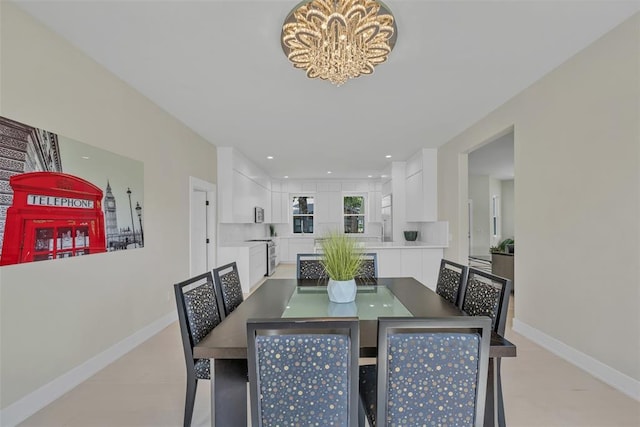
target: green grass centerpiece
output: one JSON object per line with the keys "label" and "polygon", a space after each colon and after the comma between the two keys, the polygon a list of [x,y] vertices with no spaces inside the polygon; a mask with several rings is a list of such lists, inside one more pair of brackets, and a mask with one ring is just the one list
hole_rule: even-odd
{"label": "green grass centerpiece", "polygon": [[321,261],[320,261],[329,277],[328,289],[328,293],[330,301],[340,303],[351,302],[355,300],[356,290],[355,278],[361,269],[363,262],[363,254],[358,245],[358,243],[355,239],[339,233],[333,232],[321,241],[321,246],[323,254]]}

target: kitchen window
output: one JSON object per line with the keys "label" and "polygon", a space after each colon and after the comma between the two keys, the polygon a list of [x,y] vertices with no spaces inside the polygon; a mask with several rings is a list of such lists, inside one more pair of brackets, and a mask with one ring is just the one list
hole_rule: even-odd
{"label": "kitchen window", "polygon": [[361,234],[365,232],[365,205],[366,201],[364,195],[347,195],[343,197],[344,230],[344,232],[348,234]]}
{"label": "kitchen window", "polygon": [[293,234],[312,234],[314,231],[314,196],[292,196],[292,212]]}

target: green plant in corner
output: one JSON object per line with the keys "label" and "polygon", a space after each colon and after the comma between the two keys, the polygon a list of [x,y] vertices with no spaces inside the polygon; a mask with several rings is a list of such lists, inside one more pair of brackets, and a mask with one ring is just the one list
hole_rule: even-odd
{"label": "green plant in corner", "polygon": [[491,252],[507,252],[507,246],[510,245],[514,244],[514,240],[512,238],[508,238],[503,240],[499,243],[497,247],[491,247]]}
{"label": "green plant in corner", "polygon": [[337,281],[345,281],[354,279],[360,270],[363,262],[362,252],[359,248],[356,240],[338,232],[332,232],[325,238],[321,242],[323,254],[321,262],[330,279]]}

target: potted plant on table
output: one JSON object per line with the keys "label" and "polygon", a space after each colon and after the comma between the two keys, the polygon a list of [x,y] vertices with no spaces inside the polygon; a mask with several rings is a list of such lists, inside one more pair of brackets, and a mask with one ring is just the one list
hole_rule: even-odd
{"label": "potted plant on table", "polygon": [[356,287],[355,278],[360,270],[363,262],[362,252],[359,248],[356,240],[339,233],[333,232],[328,235],[325,239],[321,240],[322,256],[321,262],[329,278],[327,289],[330,301],[338,303],[347,303],[355,300],[356,292]]}

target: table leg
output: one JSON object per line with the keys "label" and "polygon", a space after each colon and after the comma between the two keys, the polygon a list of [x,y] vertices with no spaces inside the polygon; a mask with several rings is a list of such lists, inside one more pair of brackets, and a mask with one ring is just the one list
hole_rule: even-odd
{"label": "table leg", "polygon": [[500,358],[489,358],[489,365],[487,383],[487,388],[485,406],[484,427],[492,427],[497,426],[502,427],[506,427],[500,372]]}
{"label": "table leg", "polygon": [[247,361],[240,359],[211,359],[211,423],[212,427],[219,426],[223,427],[228,426],[247,426]]}

